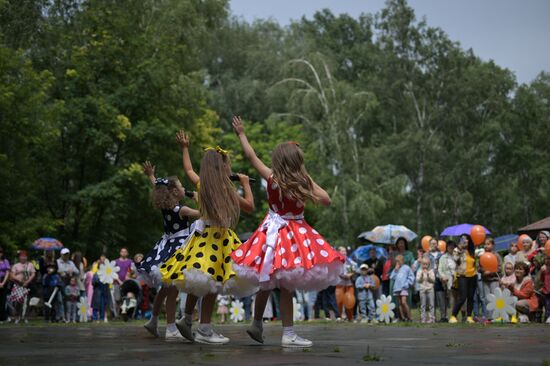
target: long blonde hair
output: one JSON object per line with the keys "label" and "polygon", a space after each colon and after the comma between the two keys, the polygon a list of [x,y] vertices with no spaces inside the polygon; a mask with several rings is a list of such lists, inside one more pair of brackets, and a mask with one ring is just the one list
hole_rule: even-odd
{"label": "long blonde hair", "polygon": [[177,176],[171,176],[166,179],[168,184],[155,184],[152,193],[151,200],[154,207],[158,209],[172,209],[178,204],[178,200],[177,196],[173,194],[173,190],[177,188],[181,184]]}
{"label": "long blonde hair", "polygon": [[277,145],[272,154],[272,162],[273,180],[278,184],[280,191],[292,199],[303,202],[309,199],[315,202],[316,198],[313,192],[313,183],[304,165],[304,156],[303,152],[297,144],[292,142],[288,142]]}
{"label": "long blonde hair", "polygon": [[236,190],[229,177],[231,173],[229,157],[225,154],[220,153],[214,150],[210,150],[205,152],[200,165],[199,209],[201,216],[213,222],[214,225],[218,225],[222,227],[234,227],[237,225],[240,213],[240,208]]}

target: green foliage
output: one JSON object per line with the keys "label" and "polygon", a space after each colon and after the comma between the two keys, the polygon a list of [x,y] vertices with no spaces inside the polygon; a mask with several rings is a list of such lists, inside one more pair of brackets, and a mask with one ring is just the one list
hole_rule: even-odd
{"label": "green foliage", "polygon": [[[362,15],[358,19],[324,10],[284,28],[272,21],[244,22],[229,16],[227,1],[166,0],[84,1],[0,0],[0,201],[0,243],[12,252],[40,236],[55,236],[74,249],[82,249],[90,259],[104,251],[113,256],[123,244],[133,252],[147,250],[161,232],[161,219],[149,203],[149,185],[139,166],[147,158],[156,165],[158,176],[178,174],[184,185],[191,188],[181,170],[181,156],[173,136],[178,129],[185,128],[191,136],[191,157],[197,169],[204,147],[218,144],[231,151],[233,170],[257,176],[245,159],[230,126],[231,115],[238,114],[246,121],[247,134],[261,159],[269,165],[271,150],[280,142],[298,141],[305,152],[308,172],[332,197],[332,207],[306,206],[307,219],[335,245],[356,243],[357,234],[382,223],[404,224],[422,234],[436,235],[447,225],[463,222],[480,222],[499,235],[513,232],[518,227],[548,215],[546,204],[550,198],[550,159],[546,145],[550,107],[550,74],[543,72],[529,85],[517,85],[512,73],[490,62],[485,62],[449,39],[443,31],[418,20],[405,0],[390,0],[380,13]],[[252,231],[259,225],[267,209],[264,188],[259,180],[253,187],[257,210],[252,214],[243,214],[238,232]]]}

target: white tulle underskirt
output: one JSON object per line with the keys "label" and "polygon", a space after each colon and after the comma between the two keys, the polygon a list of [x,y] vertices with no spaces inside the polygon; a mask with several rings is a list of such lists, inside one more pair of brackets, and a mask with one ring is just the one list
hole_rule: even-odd
{"label": "white tulle underskirt", "polygon": [[284,288],[290,291],[300,290],[309,291],[320,291],[332,285],[336,285],[339,281],[343,264],[339,261],[335,261],[325,264],[318,264],[309,269],[299,267],[289,270],[279,269],[274,271],[271,275],[269,281],[261,282],[259,280],[260,275],[256,270],[250,267],[233,264],[233,269],[237,274],[241,281],[247,281],[258,287],[262,290],[270,290],[276,288]]}

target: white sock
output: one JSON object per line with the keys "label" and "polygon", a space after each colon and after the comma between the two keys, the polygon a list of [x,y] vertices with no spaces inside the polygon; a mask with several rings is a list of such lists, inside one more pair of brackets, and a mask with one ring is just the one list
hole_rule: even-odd
{"label": "white sock", "polygon": [[263,324],[262,320],[259,320],[253,319],[253,325],[258,328],[261,329],[263,329]]}
{"label": "white sock", "polygon": [[189,326],[192,325],[192,314],[185,314],[184,319],[185,324]]}
{"label": "white sock", "polygon": [[289,326],[291,327],[283,327],[283,336],[292,337],[296,335],[295,331],[294,330],[293,326]]}
{"label": "white sock", "polygon": [[177,331],[177,327],[176,327],[175,323],[169,323],[171,324],[167,324],[166,329],[167,332],[174,333]]}

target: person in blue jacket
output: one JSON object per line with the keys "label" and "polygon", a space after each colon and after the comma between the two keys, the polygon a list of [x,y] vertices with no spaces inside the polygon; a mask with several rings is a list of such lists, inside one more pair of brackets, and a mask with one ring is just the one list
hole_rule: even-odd
{"label": "person in blue jacket", "polygon": [[411,313],[407,301],[409,293],[409,289],[415,282],[415,276],[412,270],[408,265],[404,264],[404,259],[403,255],[397,255],[395,259],[396,264],[389,278],[394,281],[393,292],[398,301],[401,319],[407,321],[412,321]]}

